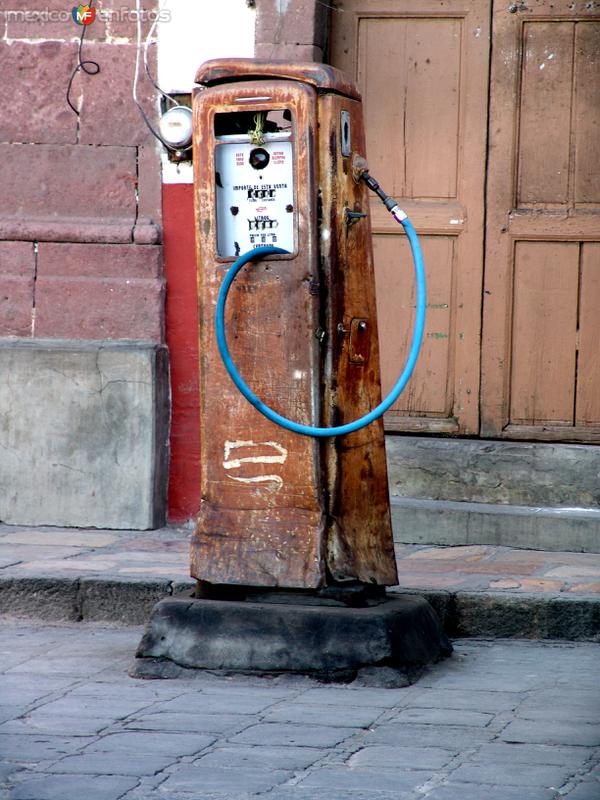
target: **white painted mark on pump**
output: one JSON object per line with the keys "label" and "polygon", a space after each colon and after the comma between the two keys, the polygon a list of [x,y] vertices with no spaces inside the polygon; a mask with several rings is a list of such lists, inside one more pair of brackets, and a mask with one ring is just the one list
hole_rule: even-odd
{"label": "white painted mark on pump", "polygon": [[[272,441],[262,442],[256,442],[249,440],[238,440],[234,441],[225,441],[223,466],[225,470],[239,469],[243,464],[283,464],[287,460],[288,452],[282,445]],[[256,483],[274,483],[279,490],[283,485],[283,480],[280,475],[273,474],[244,477],[232,475],[227,476],[236,481],[249,484]],[[231,458],[232,452],[243,448],[272,448],[276,454],[270,455],[265,454],[244,456],[237,458]]]}

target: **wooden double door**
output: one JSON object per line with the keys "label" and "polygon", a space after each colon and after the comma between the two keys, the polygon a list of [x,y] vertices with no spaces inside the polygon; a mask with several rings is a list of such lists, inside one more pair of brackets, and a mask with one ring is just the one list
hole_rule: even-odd
{"label": "wooden double door", "polygon": [[[423,352],[412,381],[386,418],[387,430],[582,442],[600,441],[600,3],[533,0],[515,3],[480,0],[341,0],[332,12],[331,62],[356,77],[364,98],[369,170],[407,211],[421,237],[428,275],[428,318]],[[406,357],[416,302],[407,238],[375,197],[372,210],[384,392],[391,387]]]}

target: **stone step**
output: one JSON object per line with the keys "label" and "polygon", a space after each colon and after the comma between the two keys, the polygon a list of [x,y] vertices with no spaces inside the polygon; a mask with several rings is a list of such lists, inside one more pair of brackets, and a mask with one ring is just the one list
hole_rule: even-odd
{"label": "stone step", "polygon": [[392,497],[391,504],[394,539],[397,543],[451,545],[481,544],[558,552],[600,553],[600,509],[591,509],[523,506]]}
{"label": "stone step", "polygon": [[600,449],[595,446],[547,443],[524,443],[403,436],[388,436],[386,442],[395,540],[399,542],[452,545],[487,544],[543,550],[600,553]]}

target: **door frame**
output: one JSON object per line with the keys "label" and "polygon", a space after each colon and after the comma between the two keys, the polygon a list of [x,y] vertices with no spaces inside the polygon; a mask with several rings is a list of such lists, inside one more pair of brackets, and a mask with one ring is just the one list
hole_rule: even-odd
{"label": "door frame", "polygon": [[[358,80],[358,36],[360,20],[368,18],[458,19],[462,21],[461,59],[459,77],[459,142],[457,156],[457,197],[444,202],[397,198],[422,237],[446,236],[454,240],[454,271],[451,295],[454,317],[450,326],[452,340],[448,358],[448,394],[453,409],[448,417],[385,415],[386,430],[414,433],[477,435],[479,430],[480,365],[481,345],[481,300],[483,281],[485,176],[488,122],[487,114],[489,85],[491,0],[440,0],[417,3],[412,0],[345,0],[343,13],[332,11],[331,32],[331,62]],[[397,234],[393,221],[374,200],[371,210],[373,235]]]}
{"label": "door frame", "polygon": [[[530,7],[524,3],[509,6],[502,0],[493,0],[492,19],[493,37],[490,82],[489,129],[486,201],[485,205],[486,223],[484,270],[481,372],[481,436],[514,440],[528,440],[600,443],[600,427],[555,425],[516,425],[510,423],[510,408],[514,271],[514,249],[518,241],[586,242],[599,240],[598,216],[569,216],[566,208],[558,226],[550,213],[533,220],[531,214],[517,208],[517,151],[519,139],[519,100],[521,92],[523,24],[529,21],[579,21],[600,19],[598,10],[564,0],[540,0]],[[544,2],[548,2],[552,11],[544,9]]]}

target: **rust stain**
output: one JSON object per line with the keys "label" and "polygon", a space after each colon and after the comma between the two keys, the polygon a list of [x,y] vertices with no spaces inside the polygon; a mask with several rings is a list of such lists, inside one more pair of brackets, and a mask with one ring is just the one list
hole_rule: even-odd
{"label": "rust stain", "polygon": [[345,73],[334,67],[319,63],[293,63],[269,60],[235,58],[237,59],[216,59],[205,62],[196,73],[195,82],[202,85],[213,86],[233,81],[262,79],[264,88],[267,80],[280,79],[299,81],[323,92],[336,92],[355,99],[360,99],[360,94],[356,85]]}

